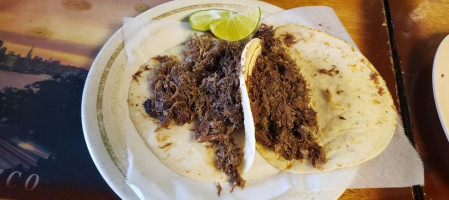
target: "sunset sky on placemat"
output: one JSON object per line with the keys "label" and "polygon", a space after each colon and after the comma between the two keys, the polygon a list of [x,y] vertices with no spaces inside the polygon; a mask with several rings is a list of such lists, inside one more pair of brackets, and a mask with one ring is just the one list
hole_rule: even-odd
{"label": "sunset sky on placemat", "polygon": [[4,46],[8,48],[8,52],[13,51],[17,54],[26,55],[34,44],[33,57],[38,56],[45,59],[60,60],[61,64],[78,66],[85,68],[89,68],[93,60],[100,49],[110,36],[122,26],[122,17],[128,16],[133,17],[146,10],[159,4],[165,0],[88,0],[59,0],[61,1],[49,0],[32,1],[26,0],[15,0],[13,1],[0,1],[0,40],[4,41]]}

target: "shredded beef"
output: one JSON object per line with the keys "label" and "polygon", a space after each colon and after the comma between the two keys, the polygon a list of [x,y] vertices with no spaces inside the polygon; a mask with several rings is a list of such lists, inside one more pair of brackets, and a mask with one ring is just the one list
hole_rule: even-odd
{"label": "shredded beef", "polygon": [[319,69],[319,73],[326,74],[330,76],[334,76],[335,73],[335,75],[339,74],[339,70],[336,70],[336,66],[334,65],[332,65],[332,68],[328,70],[324,69],[325,68]]}
{"label": "shredded beef", "polygon": [[217,195],[220,196],[221,194],[222,188],[220,184],[221,183],[217,183],[216,187],[217,189]]}
{"label": "shredded beef", "polygon": [[198,126],[194,131],[195,139],[199,142],[208,142],[215,150],[215,166],[227,174],[232,184],[243,187],[245,182],[236,168],[242,163],[242,150],[235,145],[233,138],[235,131],[243,128],[243,117],[239,87],[240,61],[241,55],[245,42],[228,42],[216,39],[210,35],[206,34],[200,36],[194,35],[191,40],[185,43],[188,50],[184,59],[180,60],[173,56],[158,56],[154,58],[159,64],[151,81],[151,90],[155,97],[145,101],[143,105],[148,115],[159,120],[160,128],[167,127],[172,121],[180,125],[198,120]]}
{"label": "shredded beef", "polygon": [[284,43],[289,47],[293,45],[298,42],[298,41],[293,34],[287,33],[284,36],[283,34],[284,39]]}
{"label": "shredded beef", "polygon": [[326,162],[326,157],[322,148],[316,141],[314,136],[315,132],[318,128],[316,113],[309,105],[308,89],[304,77],[300,74],[296,64],[281,45],[281,40],[274,38],[274,32],[272,28],[263,24],[255,36],[261,39],[263,44],[262,53],[257,59],[251,77],[248,78],[249,90],[249,94],[251,101],[251,107],[256,128],[256,140],[266,146],[272,149],[278,154],[288,160],[297,159],[310,159],[314,167]]}

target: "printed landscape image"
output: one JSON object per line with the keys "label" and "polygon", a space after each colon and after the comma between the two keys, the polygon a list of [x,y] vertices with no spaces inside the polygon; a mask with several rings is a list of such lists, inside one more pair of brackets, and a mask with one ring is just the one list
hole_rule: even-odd
{"label": "printed landscape image", "polygon": [[81,101],[84,84],[90,67],[97,54],[104,44],[121,26],[123,17],[133,17],[165,1],[162,0],[131,0],[127,1],[115,0],[45,0],[39,1],[18,0],[14,1],[0,1],[0,155],[0,198],[12,198],[27,199],[38,196],[42,199],[112,199],[117,198],[107,185],[96,168],[89,154],[84,139],[81,122]]}
{"label": "printed landscape image", "polygon": [[48,194],[55,187],[74,185],[87,185],[92,190],[105,184],[95,167],[90,157],[84,140],[81,123],[80,112],[82,94],[84,83],[88,73],[86,69],[68,65],[63,65],[57,60],[46,60],[37,56],[33,56],[33,48],[26,56],[19,55],[12,51],[2,53],[8,47],[2,46],[0,50],[0,72],[3,81],[7,80],[8,85],[3,87],[0,91],[0,152],[3,156],[0,160],[0,197],[10,196],[17,197],[22,197],[36,193]]}

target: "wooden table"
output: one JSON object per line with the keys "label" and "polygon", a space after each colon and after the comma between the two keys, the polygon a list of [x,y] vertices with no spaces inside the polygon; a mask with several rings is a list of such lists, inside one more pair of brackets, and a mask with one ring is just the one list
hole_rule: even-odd
{"label": "wooden table", "polygon": [[441,125],[438,117],[433,96],[432,83],[432,68],[434,56],[438,46],[445,36],[449,34],[449,1],[431,1],[421,0],[401,1],[389,0],[392,21],[394,22],[394,35],[396,47],[394,50],[399,59],[395,58],[402,72],[403,84],[399,94],[407,100],[403,105],[403,110],[409,110],[409,121],[407,125],[411,133],[413,133],[418,151],[424,163],[425,169],[425,184],[423,188],[425,193],[426,199],[449,199],[449,159],[448,155],[449,149],[449,144]]}
{"label": "wooden table", "polygon": [[[447,156],[449,145],[438,119],[433,98],[431,82],[431,73],[433,58],[438,44],[449,32],[449,17],[444,16],[449,10],[449,2],[421,0],[347,0],[343,1],[327,0],[304,0],[300,1],[280,0],[264,0],[285,9],[302,6],[321,5],[332,7],[361,51],[374,65],[386,81],[389,89],[393,96],[396,106],[401,113],[404,120],[406,133],[415,144],[419,153],[422,157],[425,168],[425,186],[398,188],[368,189],[348,189],[339,199],[449,199],[449,160]],[[68,58],[65,62],[88,69],[99,49],[103,44],[121,25],[121,16],[134,16],[167,0],[143,1],[132,0],[123,2],[116,0],[108,3],[121,8],[121,13],[108,12],[107,3],[93,0],[63,0],[59,5],[67,9],[66,15],[78,18],[77,13],[90,12],[96,12],[113,17],[106,19],[92,19],[97,26],[103,26],[103,32],[99,31],[92,38],[80,37],[93,40],[84,42],[93,47],[84,52],[75,50],[70,51],[88,58],[77,62]],[[12,1],[0,2],[0,12],[13,9],[21,15],[30,15],[28,23],[11,27],[5,24],[7,22],[12,24],[13,18],[3,19],[0,13],[0,39],[7,34],[23,31],[29,37],[35,37],[45,39],[56,37],[48,27],[30,26],[33,22],[33,11],[51,15],[52,10],[56,10],[55,5],[39,6],[40,10],[33,10],[32,4],[23,2],[23,6]],[[87,193],[81,189],[69,189],[83,186],[70,186],[63,188],[69,193],[74,192],[73,198],[94,197],[104,199],[115,199],[119,198],[103,183],[98,188]],[[65,36],[58,35],[63,42]],[[36,194],[33,198],[39,199],[39,194]],[[48,19],[56,22],[56,17]],[[70,45],[68,42],[59,45]]]}

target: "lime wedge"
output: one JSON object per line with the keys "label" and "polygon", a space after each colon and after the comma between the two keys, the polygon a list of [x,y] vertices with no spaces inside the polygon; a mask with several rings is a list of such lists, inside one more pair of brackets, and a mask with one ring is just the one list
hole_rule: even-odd
{"label": "lime wedge", "polygon": [[243,13],[234,14],[234,13],[227,17],[210,24],[210,29],[213,34],[218,38],[230,41],[236,41],[241,40],[246,38],[250,35],[257,29],[261,16],[261,12],[259,7],[246,11]]}
{"label": "lime wedge", "polygon": [[191,28],[194,30],[201,31],[205,31],[210,30],[210,24],[225,18],[229,18],[232,14],[236,14],[233,12],[228,10],[216,9],[211,9],[207,10],[201,10],[193,13],[189,16],[189,20]]}

